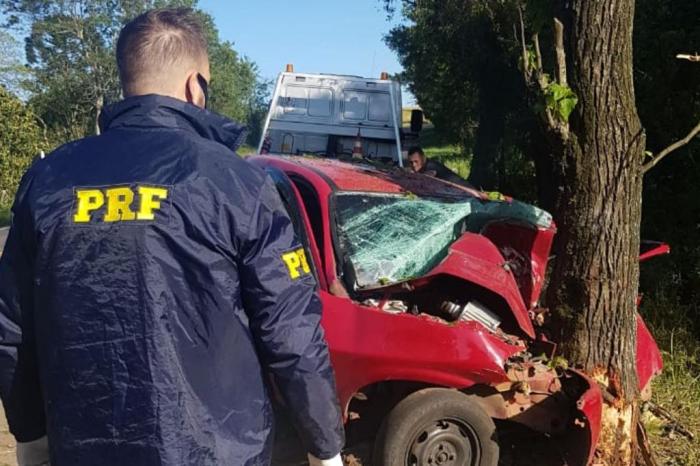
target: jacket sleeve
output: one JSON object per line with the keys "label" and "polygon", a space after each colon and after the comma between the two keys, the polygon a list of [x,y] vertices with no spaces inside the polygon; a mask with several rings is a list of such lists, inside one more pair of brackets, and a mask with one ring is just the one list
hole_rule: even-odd
{"label": "jacket sleeve", "polygon": [[46,421],[39,379],[34,335],[33,314],[33,244],[28,210],[23,199],[23,190],[21,186],[13,208],[13,219],[6,245],[0,259],[0,393],[11,432],[19,442],[32,441],[46,435]]}
{"label": "jacket sleeve", "polygon": [[250,321],[250,326],[263,364],[273,375],[286,403],[291,409],[297,429],[308,452],[321,459],[332,458],[340,452],[344,442],[342,422],[328,350],[320,324],[321,306],[316,289],[316,282],[305,261],[303,249],[295,237],[291,221],[271,180],[267,178],[253,211],[246,240],[243,244],[240,268],[243,302]]}

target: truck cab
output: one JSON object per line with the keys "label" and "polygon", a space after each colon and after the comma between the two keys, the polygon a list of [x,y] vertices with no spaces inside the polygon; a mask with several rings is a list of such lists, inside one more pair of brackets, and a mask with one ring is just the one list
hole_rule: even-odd
{"label": "truck cab", "polygon": [[[401,129],[402,102],[399,82],[389,79],[388,73],[382,73],[379,79],[345,75],[300,73],[294,72],[292,66],[288,65],[287,70],[278,76],[257,153],[268,153],[300,155],[304,154],[331,157],[356,156],[402,165],[402,141],[414,133]],[[413,131],[420,129],[414,123]]]}

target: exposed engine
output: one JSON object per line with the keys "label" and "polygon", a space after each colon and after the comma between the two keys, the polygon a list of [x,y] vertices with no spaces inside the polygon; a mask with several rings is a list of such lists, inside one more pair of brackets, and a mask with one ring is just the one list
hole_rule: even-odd
{"label": "exposed engine", "polygon": [[[429,309],[425,309],[425,313],[443,319],[448,322],[467,321],[478,322],[492,332],[497,332],[501,323],[501,319],[486,307],[477,301],[469,301],[465,304],[458,304],[454,301],[446,300],[439,306]],[[391,313],[411,313],[416,315],[422,313],[423,310],[419,309],[416,305],[410,307],[407,303],[401,300],[387,300],[367,299],[362,303],[367,306],[380,308],[383,311]]]}
{"label": "exposed engine", "polygon": [[446,320],[455,321],[461,320],[466,321],[474,321],[480,323],[490,330],[495,332],[499,328],[501,321],[496,315],[483,305],[477,301],[470,301],[463,305],[450,301],[445,301],[441,304],[440,309],[444,315],[449,318]]}

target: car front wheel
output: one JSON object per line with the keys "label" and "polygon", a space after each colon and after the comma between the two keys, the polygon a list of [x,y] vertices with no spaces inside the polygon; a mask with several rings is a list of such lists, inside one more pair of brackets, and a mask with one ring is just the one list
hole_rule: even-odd
{"label": "car front wheel", "polygon": [[494,466],[498,464],[499,450],[496,438],[496,429],[492,419],[471,399],[459,391],[439,388],[430,388],[413,393],[396,405],[383,422],[375,445],[373,465],[378,466]]}

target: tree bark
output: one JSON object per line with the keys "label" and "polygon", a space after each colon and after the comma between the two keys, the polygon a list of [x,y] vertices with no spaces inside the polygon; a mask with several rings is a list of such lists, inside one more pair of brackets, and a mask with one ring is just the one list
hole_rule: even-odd
{"label": "tree bark", "polygon": [[95,112],[94,127],[95,135],[100,135],[101,131],[99,121],[100,117],[104,104],[104,97],[101,93],[97,98],[95,102]]}
{"label": "tree bark", "polygon": [[568,0],[562,9],[569,83],[580,100],[570,120],[570,133],[563,145],[563,156],[555,158],[554,173],[563,188],[554,210],[559,232],[555,249],[556,259],[548,292],[548,301],[559,336],[563,353],[573,363],[581,364],[585,370],[606,386],[617,402],[604,415],[604,426],[599,447],[607,464],[632,464],[632,451],[636,414],[635,406],[637,395],[635,315],[639,276],[638,264],[642,182],[641,164],[645,143],[645,136],[635,106],[632,72],[632,30],[635,0]]}

